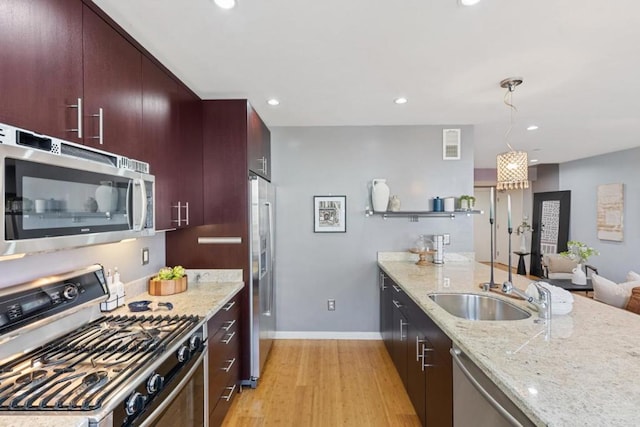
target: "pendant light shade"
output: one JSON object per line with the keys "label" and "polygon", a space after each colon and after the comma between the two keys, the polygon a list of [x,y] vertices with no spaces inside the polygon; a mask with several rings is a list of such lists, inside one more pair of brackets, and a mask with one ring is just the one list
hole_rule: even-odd
{"label": "pendant light shade", "polygon": [[498,190],[525,189],[529,187],[528,176],[528,156],[526,152],[513,150],[509,142],[509,136],[513,126],[513,112],[517,111],[512,102],[512,94],[517,86],[523,83],[522,78],[518,77],[506,78],[499,83],[501,87],[507,89],[505,96],[505,104],[510,107],[510,125],[508,130],[505,135],[506,143],[510,151],[505,152],[497,155],[497,184],[496,186]]}
{"label": "pendant light shade", "polygon": [[529,187],[528,176],[528,156],[526,152],[520,151],[508,151],[497,156],[497,190],[524,189]]}

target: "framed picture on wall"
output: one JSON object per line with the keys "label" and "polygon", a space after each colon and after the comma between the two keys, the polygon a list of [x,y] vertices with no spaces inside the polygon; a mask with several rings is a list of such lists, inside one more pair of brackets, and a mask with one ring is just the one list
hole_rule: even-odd
{"label": "framed picture on wall", "polygon": [[599,239],[604,240],[616,241],[620,242],[623,241],[623,234],[624,228],[623,224],[624,202],[624,185],[620,183],[613,184],[599,185],[597,189],[597,235]]}
{"label": "framed picture on wall", "polygon": [[340,196],[314,196],[314,232],[319,233],[346,233],[346,196],[342,195]]}

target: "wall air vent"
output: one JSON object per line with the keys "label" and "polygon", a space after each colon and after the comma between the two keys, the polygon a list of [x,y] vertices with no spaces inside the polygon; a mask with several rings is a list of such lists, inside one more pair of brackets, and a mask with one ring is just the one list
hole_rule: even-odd
{"label": "wall air vent", "polygon": [[461,129],[443,129],[443,160],[460,160],[461,156]]}

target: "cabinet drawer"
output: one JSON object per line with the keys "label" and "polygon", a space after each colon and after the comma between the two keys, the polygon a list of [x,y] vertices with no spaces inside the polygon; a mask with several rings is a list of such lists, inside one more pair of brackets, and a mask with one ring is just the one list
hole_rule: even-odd
{"label": "cabinet drawer", "polygon": [[237,295],[227,303],[209,320],[207,325],[208,335],[209,339],[214,336],[223,328],[227,328],[230,321],[236,320],[236,325],[239,318],[239,298]]}

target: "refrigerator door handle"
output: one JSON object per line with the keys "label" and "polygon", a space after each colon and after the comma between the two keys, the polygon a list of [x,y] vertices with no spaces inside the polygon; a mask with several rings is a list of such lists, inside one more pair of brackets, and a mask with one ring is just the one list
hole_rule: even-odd
{"label": "refrigerator door handle", "polygon": [[268,222],[268,244],[269,256],[267,257],[269,265],[265,267],[268,269],[270,276],[269,285],[267,291],[268,295],[266,297],[267,307],[264,314],[267,316],[271,316],[272,315],[274,291],[273,293],[273,277],[274,243],[272,234],[273,232],[273,207],[271,202],[264,202],[267,208]]}

